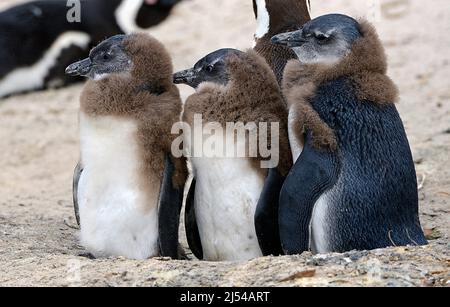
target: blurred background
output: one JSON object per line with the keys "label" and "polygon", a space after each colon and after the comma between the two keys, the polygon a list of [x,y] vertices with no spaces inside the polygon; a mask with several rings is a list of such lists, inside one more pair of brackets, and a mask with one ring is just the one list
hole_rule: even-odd
{"label": "blurred background", "polygon": [[[78,159],[78,143],[77,122],[78,100],[83,84],[77,84],[66,88],[48,90],[0,99],[0,237],[0,261],[30,256],[36,257],[62,253],[77,253],[73,230],[65,224],[74,225],[72,209],[71,176]],[[389,74],[400,88],[401,100],[398,106],[411,143],[419,178],[422,222],[430,239],[448,238],[450,234],[450,17],[450,4],[448,0],[376,0],[372,1],[350,0],[311,0],[312,16],[335,12],[348,14],[354,17],[365,17],[374,23],[386,48],[389,59]],[[164,43],[170,51],[176,70],[188,68],[209,52],[222,47],[232,47],[242,49],[252,48],[255,23],[251,0],[184,0],[175,6],[168,19],[147,31]],[[0,0],[0,9],[26,1],[10,0]],[[185,99],[192,91],[182,85],[181,90]],[[18,265],[16,272],[31,266],[33,262]],[[0,281],[9,277],[2,275]]]}

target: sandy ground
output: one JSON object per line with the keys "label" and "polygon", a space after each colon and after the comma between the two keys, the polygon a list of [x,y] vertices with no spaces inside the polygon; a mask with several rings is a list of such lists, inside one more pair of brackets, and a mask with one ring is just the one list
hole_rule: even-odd
{"label": "sandy ground", "polygon": [[[390,74],[399,86],[402,94],[399,106],[412,146],[420,182],[421,219],[428,236],[433,239],[431,246],[416,248],[395,248],[370,252],[355,252],[343,255],[303,256],[258,259],[247,263],[209,263],[194,261],[170,261],[159,259],[138,262],[121,259],[91,260],[78,256],[84,251],[78,246],[71,199],[71,175],[78,158],[77,118],[78,99],[82,86],[78,86],[13,97],[0,102],[0,285],[29,286],[91,286],[147,285],[168,286],[242,286],[248,285],[295,286],[311,285],[444,286],[450,285],[450,93],[450,11],[448,0],[433,0],[431,5],[419,0],[381,0],[381,11],[372,8],[369,1],[346,0],[324,1],[312,0],[314,16],[329,12],[342,12],[357,16],[366,16],[374,21],[386,46],[390,61]],[[166,44],[172,53],[176,69],[186,68],[208,52],[221,47],[249,48],[252,44],[254,23],[250,0],[190,0],[179,6],[168,21],[150,32]],[[14,0],[1,0],[0,7],[18,1]],[[183,97],[191,92],[182,86]]]}

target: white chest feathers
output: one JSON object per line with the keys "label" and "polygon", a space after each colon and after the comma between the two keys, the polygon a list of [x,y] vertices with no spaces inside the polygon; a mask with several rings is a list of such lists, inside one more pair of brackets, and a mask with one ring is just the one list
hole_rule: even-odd
{"label": "white chest feathers", "polygon": [[298,138],[298,134],[295,130],[295,123],[297,120],[296,112],[294,108],[291,107],[289,111],[288,122],[288,132],[290,145],[292,152],[293,160],[294,164],[297,161],[301,154],[303,150],[303,145]]}
{"label": "white chest feathers", "polygon": [[249,159],[193,158],[192,162],[196,178],[195,207],[198,226],[205,260],[214,261],[242,261],[263,256],[257,239],[254,220],[256,208],[264,185],[264,179],[251,165]]}
{"label": "white chest feathers", "polygon": [[97,257],[122,256],[133,259],[145,259],[158,255],[158,203],[160,186],[156,184],[152,185],[149,179],[149,187],[144,188],[139,151],[139,144],[137,140],[137,125],[133,122],[111,117],[99,117],[93,118],[80,114],[81,160],[83,172],[79,182],[78,195],[81,224],[81,244],[91,253]]}
{"label": "white chest feathers", "polygon": [[313,253],[324,254],[333,252],[333,225],[330,225],[330,209],[332,209],[334,204],[339,202],[340,195],[342,195],[342,189],[343,185],[340,179],[339,179],[332,189],[321,195],[319,199],[316,202],[314,206],[310,227],[310,246],[313,252]]}

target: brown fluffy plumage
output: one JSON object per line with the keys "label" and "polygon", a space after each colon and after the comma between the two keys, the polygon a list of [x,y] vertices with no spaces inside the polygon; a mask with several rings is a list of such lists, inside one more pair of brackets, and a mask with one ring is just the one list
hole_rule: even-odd
{"label": "brown fluffy plumage", "polygon": [[266,0],[266,8],[270,16],[269,32],[263,37],[257,40],[254,50],[260,55],[265,58],[277,77],[279,84],[281,84],[284,69],[288,61],[296,58],[295,53],[289,48],[285,46],[272,44],[270,40],[273,36],[277,34],[296,30],[311,19],[309,14],[308,5],[306,0]]}
{"label": "brown fluffy plumage", "polygon": [[[197,92],[189,97],[185,106],[184,121],[192,125],[195,114],[202,114],[205,121],[210,122],[217,122],[224,125],[228,122],[253,122],[257,123],[262,122],[280,122],[280,149],[279,170],[284,176],[288,173],[292,165],[287,130],[287,111],[278,84],[272,71],[265,61],[252,50],[239,55],[231,55],[227,60],[227,64],[230,75],[230,80],[227,86],[221,86],[210,83],[205,83],[201,85]],[[260,162],[264,158],[258,157],[254,162]],[[255,167],[261,170],[259,163],[254,163]],[[268,138],[270,139],[270,132]]]}
{"label": "brown fluffy plumage", "polygon": [[355,84],[356,91],[359,100],[365,100],[380,104],[389,104],[398,100],[398,91],[396,86],[386,74],[387,70],[387,61],[384,49],[375,29],[368,21],[359,21],[362,37],[356,41],[352,47],[351,52],[336,65],[312,64],[305,65],[295,60],[288,63],[284,74],[283,91],[289,106],[295,108],[296,116],[296,130],[297,136],[301,140],[305,130],[312,131],[314,145],[319,148],[324,147],[335,149],[337,144],[333,131],[324,123],[308,102],[313,98],[318,87],[325,82],[345,76],[350,78]]}
{"label": "brown fluffy plumage", "polygon": [[[171,145],[176,136],[171,134],[172,125],[177,122],[182,111],[182,104],[178,89],[172,82],[173,69],[171,59],[164,46],[155,39],[145,34],[133,34],[124,43],[125,49],[132,59],[133,65],[132,70],[128,73],[109,76],[99,81],[88,81],[81,96],[81,111],[90,117],[103,116],[113,116],[132,120],[138,123],[138,138],[141,149],[143,175],[145,179],[147,174],[158,174],[162,178],[164,170],[164,156],[171,152]],[[184,159],[173,159],[176,170],[173,179],[173,183],[176,188],[182,187],[186,183],[187,173],[186,163]],[[162,94],[156,94],[153,90],[155,89]]]}

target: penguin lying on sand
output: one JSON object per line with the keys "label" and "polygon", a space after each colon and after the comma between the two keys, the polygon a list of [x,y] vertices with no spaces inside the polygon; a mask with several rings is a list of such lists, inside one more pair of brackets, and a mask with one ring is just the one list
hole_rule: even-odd
{"label": "penguin lying on sand", "polygon": [[84,76],[89,78],[81,97],[80,121],[81,161],[75,173],[74,188],[75,207],[80,221],[82,245],[96,257],[122,256],[134,259],[144,259],[155,256],[178,257],[178,238],[179,216],[183,199],[183,191],[187,175],[187,167],[184,160],[176,159],[171,155],[172,125],[179,121],[182,105],[178,90],[172,81],[172,64],[169,54],[159,42],[144,34],[114,36],[103,42],[91,51],[89,58],[73,64],[67,68],[67,74]]}
{"label": "penguin lying on sand", "polygon": [[[288,254],[302,253],[310,248],[316,253],[341,252],[352,250],[367,250],[392,246],[428,244],[421,229],[418,213],[418,195],[415,169],[410,148],[403,124],[394,104],[397,98],[397,88],[386,75],[387,67],[384,50],[374,28],[365,21],[358,22],[348,16],[332,14],[320,17],[308,23],[300,30],[275,36],[272,42],[289,46],[297,55],[300,61],[290,62],[286,68],[283,88],[290,110],[290,131],[291,147],[296,148],[295,165],[286,180],[280,198],[280,230],[283,249]],[[301,141],[305,133],[305,142]]]}
{"label": "penguin lying on sand", "polygon": [[[213,261],[247,260],[265,255],[277,255],[281,253],[278,224],[278,198],[283,181],[292,164],[286,129],[286,121],[287,115],[280,89],[270,68],[254,51],[244,52],[232,49],[221,49],[210,54],[198,62],[193,68],[174,75],[175,83],[184,83],[197,89],[196,93],[189,97],[185,105],[184,121],[193,127],[195,114],[202,114],[204,122],[217,122],[224,128],[226,123],[256,123],[267,122],[269,126],[279,122],[279,164],[268,170],[261,168],[260,162],[262,157],[226,158],[224,154],[213,158],[191,156],[194,178],[187,199],[185,220],[189,246],[197,258]],[[235,139],[236,147],[244,145]],[[200,144],[195,143],[193,151]]]}
{"label": "penguin lying on sand", "polygon": [[271,43],[271,38],[277,34],[296,30],[302,26],[311,19],[309,12],[309,0],[253,0],[253,7],[255,16],[257,23],[257,28],[255,34],[256,43],[254,50],[259,54],[264,57],[271,67],[275,74],[280,85],[282,80],[284,69],[288,61],[296,58],[295,54],[291,49],[286,46]]}
{"label": "penguin lying on sand", "polygon": [[52,87],[58,87],[82,80],[78,78],[68,78],[64,73],[65,67],[77,60],[87,57],[91,48],[107,37],[123,33],[130,33],[138,29],[144,29],[158,24],[168,17],[173,7],[179,0],[95,0],[81,1],[79,16],[80,22],[69,20],[71,8],[66,0],[44,0],[30,2],[15,6],[0,12],[0,97],[4,97],[9,95]]}

